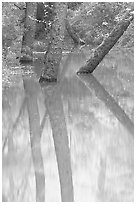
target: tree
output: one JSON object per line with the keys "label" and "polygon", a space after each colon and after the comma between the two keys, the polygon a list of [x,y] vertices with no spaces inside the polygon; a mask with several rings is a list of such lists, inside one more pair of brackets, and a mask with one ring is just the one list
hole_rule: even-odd
{"label": "tree", "polygon": [[64,115],[63,106],[60,95],[58,90],[57,80],[58,72],[60,61],[62,57],[62,50],[65,26],[65,22],[64,20],[66,16],[66,11],[67,5],[64,3],[53,3],[52,6],[53,13],[55,13],[54,18],[50,20],[51,26],[49,34],[49,40],[48,49],[45,56],[45,65],[42,76],[41,76],[39,81],[45,96],[45,103],[50,120],[51,124],[54,143],[57,160],[59,174],[61,191],[61,197],[62,201],[73,201],[74,198],[73,191],[72,172],[71,167],[70,152],[68,144],[68,138],[65,119]]}
{"label": "tree", "polygon": [[[36,90],[38,86],[34,79],[31,78],[31,76],[25,76],[25,74],[23,78],[25,93],[26,91],[26,95],[28,114],[29,119],[30,137],[31,147],[32,157],[34,166],[36,185],[36,201],[44,202],[45,200],[45,184],[44,167],[42,158],[41,147],[40,143],[41,139],[40,119],[37,102],[37,97]],[[32,60],[32,53],[33,45],[35,34],[35,21],[36,17],[37,5],[36,3],[26,3],[25,18],[24,25],[25,31],[23,36],[22,47],[22,52],[21,50],[22,55],[20,59],[20,63],[25,66],[24,73],[26,68],[27,72],[29,68],[30,70],[33,58]]]}
{"label": "tree", "polygon": [[[101,61],[103,58],[109,51],[114,45],[117,41],[122,35],[129,25],[130,23],[133,19],[133,15],[131,12],[127,12],[124,17],[116,26],[112,31],[108,37],[94,50],[94,52],[90,58],[87,62],[85,66],[80,68],[80,70],[76,73],[79,75],[85,74],[92,73],[97,66]],[[90,75],[90,83],[88,76],[82,77],[81,75],[81,79],[86,83],[84,84],[89,84],[89,86],[93,87],[98,97],[103,100],[108,107],[114,114],[117,118],[128,130],[132,135],[133,137],[134,131],[134,126],[130,119],[127,116],[121,109],[118,105],[103,88],[102,89],[99,83],[98,83],[92,75]]]}

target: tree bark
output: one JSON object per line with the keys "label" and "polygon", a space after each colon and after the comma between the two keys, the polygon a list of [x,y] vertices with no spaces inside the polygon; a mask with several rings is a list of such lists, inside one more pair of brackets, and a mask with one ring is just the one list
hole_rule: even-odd
{"label": "tree bark", "polygon": [[133,13],[129,12],[127,12],[124,16],[122,20],[118,23],[109,35],[92,53],[91,57],[90,58],[87,62],[85,66],[80,68],[78,72],[77,73],[78,75],[86,73],[92,73],[105,56],[115,44],[118,40],[121,37],[128,27],[133,19],[134,18]]}
{"label": "tree bark", "polygon": [[91,90],[93,89],[97,97],[104,102],[104,103],[115,116],[127,130],[131,133],[132,137],[134,137],[134,125],[133,123],[122,109],[113,98],[109,94],[104,88],[96,79],[92,74],[81,74],[77,76],[79,77],[79,79]]}
{"label": "tree bark", "polygon": [[[40,118],[38,110],[37,97],[38,88],[38,84],[30,74],[26,75],[24,74],[23,78],[24,88],[26,95],[28,114],[29,118],[30,138],[32,157],[34,168],[36,184],[36,201],[43,202],[45,201],[45,184],[44,167],[42,157],[40,141],[41,132],[40,125]],[[33,70],[33,54],[32,52],[35,33],[35,21],[36,17],[37,5],[36,3],[26,3],[25,18],[24,27],[25,29],[22,44],[22,49],[21,51],[22,55],[20,61],[20,62],[23,66],[23,70],[27,72]]]}

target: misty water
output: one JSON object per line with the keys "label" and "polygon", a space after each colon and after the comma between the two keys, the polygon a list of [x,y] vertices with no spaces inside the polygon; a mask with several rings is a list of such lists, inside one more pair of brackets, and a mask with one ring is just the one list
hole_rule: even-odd
{"label": "misty water", "polygon": [[[121,125],[115,117],[108,109],[101,100],[96,97],[94,91],[89,91],[85,85],[81,82],[75,74],[76,70],[85,63],[85,54],[73,54],[66,63],[63,62],[61,66],[69,66],[61,83],[60,91],[64,110],[69,140],[74,190],[74,197],[75,201],[83,202],[88,201],[133,201],[134,181],[134,149],[133,138],[126,128]],[[3,88],[2,108],[3,112],[2,120],[3,124],[2,132],[3,142],[3,193],[9,202],[16,201],[35,201],[35,182],[33,164],[31,154],[31,148],[30,143],[28,115],[26,105],[23,106],[21,115],[16,125],[14,125],[25,97],[22,78],[17,75],[14,79],[14,83],[9,86]],[[108,92],[114,97],[133,122],[133,112],[134,108],[133,95],[133,58],[131,52],[127,60],[125,54],[116,53],[116,56],[109,55],[99,66],[98,70],[94,72],[95,77],[100,81]],[[61,201],[59,179],[51,127],[49,118],[47,114],[41,140],[41,147],[44,164],[45,178],[45,199],[50,202]],[[38,89],[38,104],[40,116],[40,120],[42,120],[46,111],[44,104],[44,97],[40,89]],[[5,142],[7,137],[12,137],[12,139]],[[130,82],[127,81],[128,74],[130,77]],[[123,74],[123,80],[120,79]],[[11,152],[10,156],[7,151]],[[123,92],[120,90],[128,90]],[[124,76],[126,73],[126,79]],[[112,72],[109,71],[111,68]]]}

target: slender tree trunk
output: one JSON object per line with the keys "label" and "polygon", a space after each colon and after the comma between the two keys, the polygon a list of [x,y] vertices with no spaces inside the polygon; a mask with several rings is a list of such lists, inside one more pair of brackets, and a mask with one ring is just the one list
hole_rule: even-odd
{"label": "slender tree trunk", "polygon": [[61,196],[61,200],[67,202],[74,200],[73,190],[72,175],[71,165],[70,152],[68,142],[68,135],[65,120],[62,101],[61,102],[61,97],[59,93],[59,87],[58,89],[59,84],[57,84],[58,71],[60,63],[62,56],[62,50],[64,35],[65,26],[66,8],[67,8],[66,3],[54,3],[55,18],[52,22],[51,29],[49,35],[49,44],[47,52],[45,58],[45,68],[39,81],[41,85],[43,92],[45,96],[45,103],[48,115],[49,115],[51,125],[56,155],[58,167],[59,176],[60,180]]}
{"label": "slender tree trunk", "polygon": [[43,202],[45,201],[45,183],[44,168],[41,150],[40,138],[41,138],[40,118],[38,110],[37,98],[38,92],[40,89],[38,91],[38,84],[33,77],[29,74],[27,74],[29,70],[31,72],[33,69],[33,54],[32,52],[35,33],[35,23],[37,7],[37,3],[26,3],[25,18],[24,26],[25,30],[22,43],[22,55],[20,61],[20,63],[25,66],[23,66],[24,72],[26,72],[23,77],[24,88],[26,95],[28,114],[29,119],[30,137],[31,149],[35,175],[36,185],[36,201]]}

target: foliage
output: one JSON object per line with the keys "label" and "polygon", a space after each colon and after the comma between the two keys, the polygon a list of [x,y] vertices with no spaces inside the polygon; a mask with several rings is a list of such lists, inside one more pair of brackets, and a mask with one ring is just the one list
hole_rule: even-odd
{"label": "foliage", "polygon": [[37,4],[37,26],[36,31],[35,38],[41,41],[45,39],[47,35],[50,31],[52,22],[54,19],[55,14],[54,9],[54,3],[48,2],[50,3],[43,2],[45,3],[39,2]]}
{"label": "foliage", "polygon": [[[97,47],[102,41],[109,33],[117,23],[125,12],[130,9],[133,9],[134,3],[132,2],[77,2],[69,2],[68,5],[67,17],[74,31],[79,35],[81,39],[85,40],[86,44],[90,46],[90,49]],[[24,23],[25,9],[25,2],[18,2],[14,3],[10,2],[2,2],[2,32],[3,66],[3,70],[7,70],[3,75],[3,82],[5,82],[7,78],[6,75],[7,72],[9,76],[13,74],[11,67],[19,66],[19,58],[21,49],[22,37],[24,30]],[[48,2],[38,2],[37,17],[37,27],[35,36],[36,40],[34,46],[37,51],[43,51],[47,50],[48,34],[50,30],[51,22],[54,16],[53,9],[54,3]],[[134,23],[132,22],[128,29],[120,39],[116,46],[119,49],[124,47],[129,48],[133,48],[134,30]],[[70,37],[66,31],[65,33],[64,46],[64,50],[70,50],[72,46],[72,41]]]}
{"label": "foliage", "polygon": [[21,21],[21,20],[24,16],[24,10],[20,10],[19,8],[22,8],[26,5],[23,3],[18,3],[16,4],[20,7],[18,8],[14,3],[4,2],[2,4],[2,49],[3,69],[3,74],[2,79],[4,84],[2,85],[4,86],[9,84],[12,80],[13,72],[12,67],[19,66],[19,61],[15,58],[20,55],[21,45],[23,31],[23,27]]}
{"label": "foliage", "polygon": [[[88,2],[81,4],[81,6],[75,11],[69,11],[69,19],[75,31],[79,33],[80,37],[84,39],[88,45],[88,43],[94,47],[95,47],[101,43],[103,39],[113,28],[128,9],[133,9],[133,3],[121,2],[97,2],[99,3],[93,2]],[[134,35],[132,29],[131,30],[126,32],[131,32],[131,34],[130,39],[126,38],[128,44],[128,42]]]}
{"label": "foliage", "polygon": [[68,2],[68,9],[70,9],[74,11],[75,10],[76,10],[81,6],[82,2]]}

